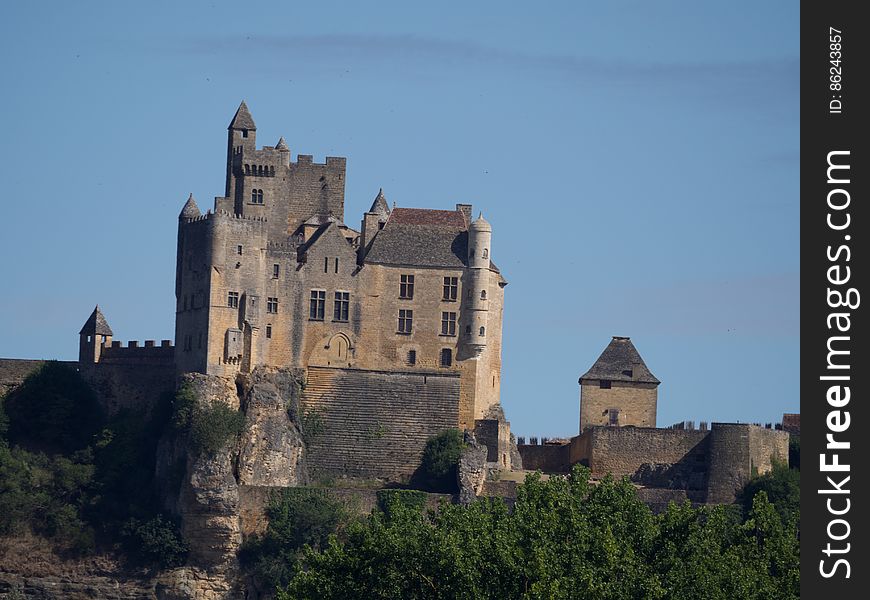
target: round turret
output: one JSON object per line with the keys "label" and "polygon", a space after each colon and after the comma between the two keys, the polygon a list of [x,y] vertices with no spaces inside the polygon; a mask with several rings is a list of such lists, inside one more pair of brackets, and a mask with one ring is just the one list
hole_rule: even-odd
{"label": "round turret", "polygon": [[481,212],[479,217],[470,225],[469,229],[468,252],[468,262],[470,268],[479,268],[488,269],[490,265],[492,228],[488,221],[484,219]]}
{"label": "round turret", "polygon": [[180,214],[179,218],[183,220],[187,220],[194,219],[201,216],[201,212],[196,203],[192,193],[191,193]]}

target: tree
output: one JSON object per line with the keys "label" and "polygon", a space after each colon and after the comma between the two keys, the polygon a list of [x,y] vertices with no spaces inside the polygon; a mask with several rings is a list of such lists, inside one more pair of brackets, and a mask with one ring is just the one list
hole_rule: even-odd
{"label": "tree", "polygon": [[414,474],[412,481],[415,486],[428,491],[452,493],[457,491],[458,482],[457,472],[460,456],[465,446],[462,432],[457,429],[447,429],[427,440],[423,453],[420,466]]}
{"label": "tree", "polygon": [[349,526],[343,540],[333,535],[323,549],[307,548],[300,560],[300,570],[278,597],[284,600],[347,598],[405,598],[410,599],[465,598],[477,600],[495,598],[621,600],[636,599],[749,599],[798,597],[798,550],[795,529],[784,526],[764,494],[758,494],[745,522],[736,521],[725,507],[695,509],[688,504],[674,505],[657,517],[638,498],[631,483],[607,478],[594,486],[588,482],[588,470],[578,467],[567,477],[553,477],[546,481],[532,474],[521,487],[512,513],[500,499],[478,501],[467,507],[443,504],[438,511],[423,512],[396,502],[389,516],[377,511],[366,520]]}
{"label": "tree", "polygon": [[756,495],[761,491],[765,492],[767,500],[772,504],[785,525],[793,520],[799,525],[800,497],[800,472],[796,469],[791,469],[787,464],[780,462],[775,462],[771,471],[751,479],[740,493],[740,501],[747,516],[752,508]]}

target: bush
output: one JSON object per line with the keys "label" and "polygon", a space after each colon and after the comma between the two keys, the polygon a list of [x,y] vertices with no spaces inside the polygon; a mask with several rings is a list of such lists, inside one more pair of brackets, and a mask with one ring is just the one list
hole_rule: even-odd
{"label": "bush", "polygon": [[91,444],[105,422],[105,416],[93,392],[74,369],[61,363],[49,361],[25,379],[21,386],[9,393],[3,403],[8,420],[8,439],[10,445],[18,445],[28,449],[50,453],[70,454]]}
{"label": "bush", "polygon": [[398,506],[421,513],[426,504],[427,496],[425,492],[417,490],[395,489],[383,489],[377,491],[377,504],[379,509],[389,517],[394,513],[397,506]]}
{"label": "bush", "polygon": [[196,454],[214,454],[226,447],[229,442],[237,437],[242,431],[245,419],[242,413],[220,402],[215,402],[207,406],[198,407],[194,412],[190,429],[192,448]]}
{"label": "bush", "polygon": [[326,546],[329,535],[337,530],[348,519],[343,504],[323,490],[307,488],[285,488],[273,493],[267,508],[268,524],[265,533],[246,542],[240,552],[240,560],[248,572],[255,576],[258,581],[271,588],[287,585],[295,572],[300,552],[306,545],[318,549]]}
{"label": "bush", "polygon": [[136,562],[151,564],[156,564],[163,568],[173,568],[183,564],[188,550],[187,546],[183,541],[176,525],[172,520],[158,515],[144,522],[134,518],[127,521],[122,529],[122,535],[128,555]]}
{"label": "bush", "polygon": [[771,471],[760,476],[755,477],[746,484],[740,495],[740,501],[743,507],[744,516],[748,515],[759,492],[765,492],[767,498],[781,518],[784,524],[788,524],[793,520],[799,523],[800,509],[800,474],[798,470],[789,468],[785,463],[775,462]]}
{"label": "bush", "polygon": [[448,429],[427,440],[420,466],[415,473],[412,479],[414,485],[428,491],[436,492],[455,493],[458,489],[457,473],[460,455],[465,446],[462,432],[457,429]]}

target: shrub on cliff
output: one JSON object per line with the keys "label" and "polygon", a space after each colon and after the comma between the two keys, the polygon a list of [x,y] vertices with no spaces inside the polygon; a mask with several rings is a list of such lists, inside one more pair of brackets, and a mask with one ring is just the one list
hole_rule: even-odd
{"label": "shrub on cliff", "polygon": [[187,384],[183,384],[176,393],[171,419],[172,426],[179,431],[189,431],[191,446],[195,454],[213,454],[223,449],[242,432],[245,419],[243,413],[221,402],[199,402],[193,389]]}
{"label": "shrub on cliff", "polygon": [[173,568],[183,564],[188,550],[177,527],[170,519],[158,515],[146,521],[141,521],[134,518],[127,521],[122,528],[121,533],[127,555],[136,562],[148,564],[155,564],[165,568]]}
{"label": "shrub on cliff", "polygon": [[462,432],[457,429],[447,429],[428,440],[425,446],[420,466],[412,478],[412,485],[429,491],[450,493],[456,492],[458,487],[457,473],[460,456],[465,446]]}

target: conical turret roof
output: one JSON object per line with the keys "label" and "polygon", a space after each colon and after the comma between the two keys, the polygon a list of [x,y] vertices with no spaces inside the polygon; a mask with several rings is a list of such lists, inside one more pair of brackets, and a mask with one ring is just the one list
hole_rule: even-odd
{"label": "conical turret roof", "polygon": [[184,205],[182,210],[179,216],[180,218],[191,219],[201,216],[201,212],[196,203],[192,192]]}
{"label": "conical turret roof", "polygon": [[491,225],[483,216],[481,212],[476,220],[471,224],[470,228],[474,230],[485,231],[492,231]]}
{"label": "conical turret roof", "polygon": [[580,379],[581,384],[584,380],[604,380],[649,383],[660,384],[659,380],[651,373],[631,341],[628,337],[614,336],[611,341],[594,364]]}
{"label": "conical turret roof", "polygon": [[113,332],[109,326],[105,317],[97,305],[92,313],[80,331],[80,335],[103,335],[112,336]]}
{"label": "conical turret roof", "polygon": [[372,213],[376,213],[384,217],[389,216],[390,211],[389,206],[381,187],[378,194],[374,200],[372,205],[368,212]]}
{"label": "conical turret roof", "polygon": [[243,100],[236,112],[234,117],[229,126],[228,129],[240,129],[257,130],[252,116],[244,100]]}

